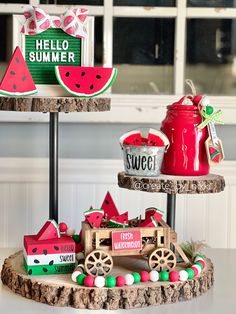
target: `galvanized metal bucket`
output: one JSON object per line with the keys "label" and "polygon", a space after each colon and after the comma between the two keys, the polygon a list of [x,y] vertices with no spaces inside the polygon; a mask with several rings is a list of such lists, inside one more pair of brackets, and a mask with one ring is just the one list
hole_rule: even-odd
{"label": "galvanized metal bucket", "polygon": [[126,174],[131,175],[151,177],[160,176],[160,170],[166,148],[165,146],[161,147],[153,146],[142,146],[120,145],[122,146],[124,161],[124,166]]}

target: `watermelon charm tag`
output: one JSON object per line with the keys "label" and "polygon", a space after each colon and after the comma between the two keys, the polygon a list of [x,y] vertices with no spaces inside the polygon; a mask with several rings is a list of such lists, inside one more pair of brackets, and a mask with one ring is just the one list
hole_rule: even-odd
{"label": "watermelon charm tag", "polygon": [[218,165],[224,158],[224,153],[223,146],[221,141],[218,137],[216,132],[215,123],[218,123],[223,124],[223,123],[220,118],[222,113],[220,110],[216,111],[214,109],[210,104],[208,99],[204,96],[203,96],[200,102],[200,104],[202,107],[201,111],[200,111],[202,116],[205,120],[197,127],[201,129],[207,125],[209,136],[205,143],[206,149],[209,165],[214,166],[214,165]]}

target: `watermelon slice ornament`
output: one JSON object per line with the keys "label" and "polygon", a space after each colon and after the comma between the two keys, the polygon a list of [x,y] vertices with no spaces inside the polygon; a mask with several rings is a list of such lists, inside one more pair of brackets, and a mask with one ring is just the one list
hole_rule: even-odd
{"label": "watermelon slice ornament", "polygon": [[36,236],[37,240],[38,240],[42,241],[40,240],[56,239],[61,237],[59,227],[55,220],[47,220],[46,222],[40,230]]}
{"label": "watermelon slice ornament", "polygon": [[24,96],[31,95],[37,93],[37,90],[29,70],[19,47],[16,48],[12,56],[8,66],[2,79],[0,85],[0,94],[8,96]]}
{"label": "watermelon slice ornament", "polygon": [[108,224],[110,227],[117,228],[127,228],[129,226],[128,221],[129,221],[128,218],[128,211],[120,215],[112,217],[108,222]]}
{"label": "watermelon slice ornament", "polygon": [[87,221],[92,228],[99,228],[101,224],[104,214],[104,210],[98,209],[90,209],[84,212],[84,213],[86,221]]}
{"label": "watermelon slice ornament", "polygon": [[101,204],[101,209],[105,210],[104,211],[104,214],[107,220],[108,220],[113,217],[119,215],[119,213],[115,204],[112,198],[110,193],[108,191],[107,193],[104,200],[102,206]]}
{"label": "watermelon slice ornament", "polygon": [[60,84],[66,91],[75,96],[82,97],[94,97],[103,93],[113,84],[116,78],[117,74],[117,68],[88,67],[78,66],[55,66],[55,72],[57,79]]}

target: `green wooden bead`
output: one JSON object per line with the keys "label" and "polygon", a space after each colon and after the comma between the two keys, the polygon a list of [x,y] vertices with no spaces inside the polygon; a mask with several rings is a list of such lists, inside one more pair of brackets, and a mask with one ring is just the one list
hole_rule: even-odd
{"label": "green wooden bead", "polygon": [[197,262],[195,262],[194,265],[199,265],[201,268],[202,270],[203,266],[201,263]]}
{"label": "green wooden bead", "polygon": [[79,285],[83,285],[84,284],[84,280],[86,276],[85,274],[81,274],[77,276],[76,280]]}
{"label": "green wooden bead", "polygon": [[80,242],[80,236],[76,234],[75,233],[72,237],[75,242],[78,243]]}
{"label": "green wooden bead", "polygon": [[111,288],[116,286],[116,278],[113,276],[108,276],[107,278],[106,276],[105,282],[105,286]]}
{"label": "green wooden bead", "polygon": [[139,273],[137,272],[133,272],[132,274],[134,278],[134,283],[139,283],[141,279],[141,277]]}
{"label": "green wooden bead", "polygon": [[185,269],[188,274],[188,279],[190,279],[194,278],[194,271],[190,268],[186,268],[188,269]]}
{"label": "green wooden bead", "polygon": [[212,106],[206,106],[206,112],[209,116],[210,115],[213,113],[214,109]]}
{"label": "green wooden bead", "polygon": [[169,279],[169,272],[167,271],[161,271],[159,274],[160,281],[168,281]]}

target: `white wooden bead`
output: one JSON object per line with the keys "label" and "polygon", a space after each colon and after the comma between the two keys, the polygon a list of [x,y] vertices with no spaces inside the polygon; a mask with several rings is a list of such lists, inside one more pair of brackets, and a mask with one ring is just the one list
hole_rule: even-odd
{"label": "white wooden bead", "polygon": [[159,275],[158,271],[154,270],[153,270],[149,273],[150,277],[150,281],[155,282],[157,282],[159,279]]}
{"label": "white wooden bead", "polygon": [[183,282],[188,280],[188,272],[184,270],[180,270],[182,271],[179,271],[179,280]]}
{"label": "white wooden bead", "polygon": [[132,274],[126,274],[125,277],[125,281],[126,285],[130,286],[131,285],[134,283],[134,278]]}
{"label": "white wooden bead", "polygon": [[102,276],[97,276],[94,281],[94,285],[99,288],[101,288],[105,286],[105,278]]}
{"label": "white wooden bead", "polygon": [[75,233],[75,229],[71,228],[68,228],[66,232],[66,235],[71,236],[73,236]]}
{"label": "white wooden bead", "polygon": [[83,252],[80,252],[76,254],[76,258],[78,261],[85,258],[85,256]]}
{"label": "white wooden bead", "polygon": [[77,269],[72,273],[71,277],[74,282],[78,282],[76,280],[77,276],[83,273],[84,272],[80,269]]}

